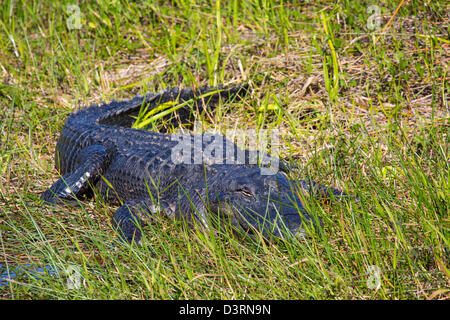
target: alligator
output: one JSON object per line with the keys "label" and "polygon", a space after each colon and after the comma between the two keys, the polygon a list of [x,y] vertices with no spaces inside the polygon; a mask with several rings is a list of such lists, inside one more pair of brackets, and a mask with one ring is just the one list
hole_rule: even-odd
{"label": "alligator", "polygon": [[[191,119],[194,108],[199,112],[207,112],[220,101],[226,102],[244,96],[248,91],[248,85],[193,88],[171,88],[158,93],[150,93],[127,100],[92,105],[71,113],[65,123],[56,146],[55,163],[61,178],[40,195],[46,204],[73,205],[99,194],[107,203],[120,205],[112,218],[112,223],[123,241],[141,243],[142,229],[156,215],[164,214],[174,219],[185,219],[190,224],[197,224],[207,229],[215,223],[225,222],[254,236],[261,235],[265,238],[292,236],[303,237],[307,228],[319,228],[322,224],[321,220],[308,214],[302,202],[305,198],[299,193],[305,191],[330,198],[343,196],[344,192],[307,180],[293,180],[288,178],[289,165],[281,163],[280,170],[273,170],[273,174],[261,174],[261,159],[266,158],[269,164],[280,159],[268,156],[262,150],[257,153],[259,164],[253,162],[251,151],[242,149],[227,139],[223,139],[223,148],[218,148],[209,153],[204,152],[179,153],[184,156],[183,161],[173,156],[173,152],[180,144],[180,136],[140,129],[133,129],[132,125],[143,108],[148,112],[166,103],[176,101],[184,106],[176,111],[177,117],[171,117],[174,123]],[[203,152],[213,137],[204,133],[183,135],[191,146],[199,142]],[[221,154],[223,159],[230,158],[230,149],[235,156],[242,151],[244,161],[216,161]]]}

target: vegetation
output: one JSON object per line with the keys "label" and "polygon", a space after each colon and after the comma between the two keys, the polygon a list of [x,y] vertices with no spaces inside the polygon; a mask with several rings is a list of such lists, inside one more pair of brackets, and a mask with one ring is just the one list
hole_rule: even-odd
{"label": "vegetation", "polygon": [[[219,1],[170,0],[24,1],[3,0],[0,13],[0,275],[15,264],[49,265],[61,271],[57,275],[43,274],[38,281],[21,276],[0,287],[0,296],[9,299],[306,299],[449,299],[449,68],[450,54],[448,1],[277,1],[271,0]],[[239,103],[221,105],[204,121],[204,129],[255,128],[279,129],[281,158],[297,165],[292,177],[307,178],[344,190],[356,198],[330,204],[310,199],[307,209],[325,222],[322,231],[310,234],[307,240],[268,242],[261,239],[244,239],[224,230],[199,231],[165,218],[145,228],[146,240],[144,246],[110,245],[117,237],[109,222],[115,209],[98,198],[77,208],[47,207],[39,199],[39,195],[59,177],[54,167],[54,152],[58,134],[68,114],[82,106],[174,87],[243,83],[249,82],[253,92]],[[79,271],[81,281],[75,289],[68,284],[73,270]]]}

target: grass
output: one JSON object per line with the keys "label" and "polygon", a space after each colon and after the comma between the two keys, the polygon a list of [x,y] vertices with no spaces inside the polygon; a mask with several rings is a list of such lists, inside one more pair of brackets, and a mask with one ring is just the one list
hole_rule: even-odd
{"label": "grass", "polygon": [[[4,1],[0,9],[0,207],[0,273],[15,264],[50,265],[62,271],[57,276],[43,275],[41,281],[19,278],[0,288],[0,296],[6,299],[411,299],[449,299],[449,108],[448,104],[450,52],[448,2],[439,1],[378,1],[379,7],[368,9],[372,3],[364,1],[300,2],[263,0],[229,1],[80,1],[77,8],[68,10],[69,1]],[[205,129],[254,128],[278,129],[281,134],[280,151],[282,158],[300,166],[291,176],[307,178],[345,190],[357,198],[330,205],[311,200],[307,208],[324,220],[323,230],[302,241],[268,243],[260,239],[242,240],[223,229],[203,232],[163,218],[145,229],[147,246],[108,246],[116,237],[109,220],[115,209],[98,199],[83,204],[80,208],[53,208],[44,206],[37,196],[59,177],[54,167],[54,151],[59,132],[70,111],[101,100],[121,99],[171,86],[194,86],[250,82],[253,93],[241,102],[220,106],[203,124]],[[82,281],[76,291],[68,286],[72,269],[79,271]]]}

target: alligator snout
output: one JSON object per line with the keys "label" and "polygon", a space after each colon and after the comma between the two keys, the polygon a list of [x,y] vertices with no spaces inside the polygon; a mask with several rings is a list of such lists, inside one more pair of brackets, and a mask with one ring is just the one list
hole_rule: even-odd
{"label": "alligator snout", "polygon": [[278,200],[274,199],[269,199],[263,208],[259,207],[261,211],[257,212],[254,208],[235,208],[233,214],[237,216],[241,226],[248,230],[259,233],[264,237],[269,239],[273,237],[282,238],[293,237],[300,239],[304,238],[307,233],[316,231],[322,224],[320,218],[313,218],[307,214],[304,208],[297,203],[282,203]]}

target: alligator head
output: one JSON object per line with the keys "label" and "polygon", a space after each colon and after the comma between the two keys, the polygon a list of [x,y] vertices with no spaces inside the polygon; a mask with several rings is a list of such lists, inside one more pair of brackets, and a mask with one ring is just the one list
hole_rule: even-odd
{"label": "alligator head", "polygon": [[302,188],[297,184],[290,180],[282,173],[278,173],[271,175],[261,175],[259,168],[248,168],[234,167],[221,177],[221,189],[215,189],[214,194],[210,194],[209,202],[211,211],[220,212],[221,217],[228,218],[232,225],[253,232],[259,232],[264,238],[278,237],[282,238],[289,234],[298,237],[304,237],[306,228],[317,228],[321,223],[320,218],[314,218],[307,214],[302,204],[300,193]]}

